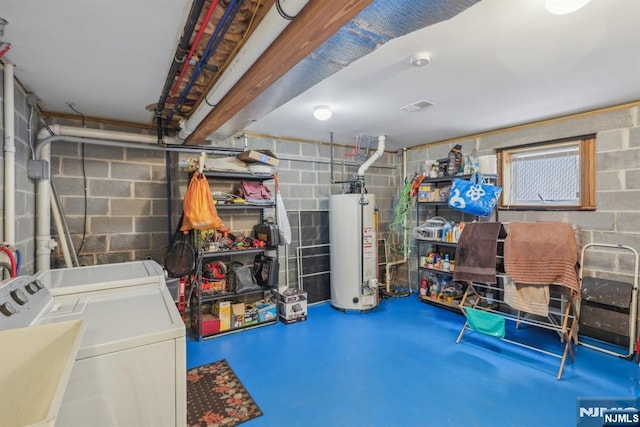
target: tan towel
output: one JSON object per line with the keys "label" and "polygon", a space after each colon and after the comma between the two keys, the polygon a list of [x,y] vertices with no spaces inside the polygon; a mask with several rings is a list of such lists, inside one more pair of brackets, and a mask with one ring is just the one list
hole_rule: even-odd
{"label": "tan towel", "polygon": [[540,316],[547,317],[549,311],[550,291],[548,285],[544,286],[539,285],[519,284],[515,283],[511,278],[507,277],[504,283],[504,302],[515,309]]}
{"label": "tan towel", "polygon": [[453,281],[469,281],[481,283],[492,284],[496,283],[496,261],[497,239],[501,226],[500,222],[481,222],[465,224],[457,244],[455,263],[455,267]]}
{"label": "tan towel", "polygon": [[577,268],[578,264],[578,251],[573,229],[570,224],[557,222],[509,222],[508,235],[505,240],[504,251],[505,271],[515,282],[523,284],[556,284],[565,286],[576,291],[574,297],[580,299],[580,285]]}

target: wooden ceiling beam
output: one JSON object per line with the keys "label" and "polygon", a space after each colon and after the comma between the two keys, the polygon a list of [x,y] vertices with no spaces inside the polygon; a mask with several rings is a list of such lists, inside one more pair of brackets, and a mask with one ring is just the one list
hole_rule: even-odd
{"label": "wooden ceiling beam", "polygon": [[185,142],[185,145],[199,145],[209,136],[218,129],[288,71],[311,53],[370,4],[373,0],[353,0],[339,1],[311,0],[307,4],[258,60],[205,118]]}

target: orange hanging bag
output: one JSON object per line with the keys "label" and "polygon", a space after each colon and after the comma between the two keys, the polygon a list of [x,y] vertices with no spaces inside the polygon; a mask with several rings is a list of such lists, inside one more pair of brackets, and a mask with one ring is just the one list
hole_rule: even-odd
{"label": "orange hanging bag", "polygon": [[217,213],[211,193],[208,181],[204,174],[196,171],[192,177],[184,197],[183,204],[184,218],[181,230],[185,231],[193,229],[202,230],[208,230],[221,228],[225,226]]}

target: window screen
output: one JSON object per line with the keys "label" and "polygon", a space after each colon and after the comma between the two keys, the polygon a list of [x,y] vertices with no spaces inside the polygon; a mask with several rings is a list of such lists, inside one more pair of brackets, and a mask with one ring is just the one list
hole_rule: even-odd
{"label": "window screen", "polygon": [[512,158],[511,173],[512,192],[511,203],[525,205],[545,203],[554,204],[575,204],[579,203],[580,181],[580,169],[579,150],[577,145],[571,146],[534,150],[527,152],[513,154]]}

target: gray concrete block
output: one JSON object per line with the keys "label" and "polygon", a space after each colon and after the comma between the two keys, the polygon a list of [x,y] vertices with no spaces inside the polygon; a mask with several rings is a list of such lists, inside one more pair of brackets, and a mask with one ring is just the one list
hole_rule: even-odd
{"label": "gray concrete block", "polygon": [[616,150],[620,150],[624,148],[625,143],[628,133],[626,129],[616,129],[614,130],[604,131],[597,133],[596,144],[596,152],[603,152]]}
{"label": "gray concrete block", "polygon": [[640,148],[634,149],[599,153],[596,154],[596,163],[598,170],[617,170],[637,168],[640,163]]}
{"label": "gray concrete block", "polygon": [[110,198],[110,214],[113,216],[137,216],[150,215],[152,208],[152,202],[150,199],[112,198]]}
{"label": "gray concrete block", "polygon": [[133,193],[132,190],[132,185],[131,181],[117,180],[88,179],[88,195],[92,197],[131,197]]}
{"label": "gray concrete block", "polygon": [[72,158],[62,158],[61,171],[61,175],[72,176],[81,176],[85,175],[88,177],[98,177],[107,178],[109,175],[109,164],[107,161],[97,160],[85,160],[83,165],[82,159]]}
{"label": "gray concrete block", "polygon": [[49,144],[51,156],[72,157],[81,157],[81,144],[67,142],[65,141],[56,141]]}
{"label": "gray concrete block", "polygon": [[147,163],[160,164],[164,164],[166,155],[164,151],[160,151],[152,150],[141,149],[127,148],[126,150],[124,159],[128,161],[134,162]]}
{"label": "gray concrete block", "polygon": [[623,190],[623,183],[624,171],[612,170],[610,171],[604,171],[596,173],[596,191]]}
{"label": "gray concrete block", "polygon": [[[618,212],[616,215],[616,231],[623,233],[640,233],[640,212],[636,211],[634,212]],[[638,242],[636,249],[640,251],[640,244]],[[640,235],[638,237],[640,243]]]}
{"label": "gray concrete block", "polygon": [[318,203],[316,199],[303,199],[305,200],[300,200],[299,209],[304,210],[318,210]]}
{"label": "gray concrete block", "polygon": [[98,264],[111,264],[123,262],[133,261],[135,260],[132,252],[128,251],[124,251],[122,252],[113,252],[97,254],[95,257]]}
{"label": "gray concrete block", "polygon": [[301,155],[300,143],[277,140],[276,145],[276,155],[281,154],[285,154],[299,156]]}
{"label": "gray concrete block", "polygon": [[317,144],[307,143],[301,143],[300,146],[300,153],[303,158],[308,159],[314,159],[318,157],[318,146]]}
{"label": "gray concrete block", "polygon": [[593,211],[570,211],[566,213],[566,218],[567,222],[577,225],[580,229],[612,231],[615,229],[615,213],[605,213]]}
{"label": "gray concrete block", "polygon": [[81,178],[77,178],[63,177],[57,176],[53,178],[59,195],[84,195],[84,180]]}
{"label": "gray concrete block", "polygon": [[636,190],[631,190],[627,191],[619,191],[597,192],[596,206],[598,211],[635,211],[640,210],[640,191]]}
{"label": "gray concrete block", "polygon": [[109,242],[108,249],[110,251],[121,251],[150,249],[150,239],[149,234],[134,233],[136,234],[122,234],[112,235],[108,237]]}
{"label": "gray concrete block", "polygon": [[629,170],[625,172],[625,183],[626,189],[632,190],[636,190],[640,189],[640,169],[636,169],[634,170]]}
{"label": "gray concrete block", "polygon": [[[61,199],[63,209],[66,215],[84,215],[85,207],[85,201],[83,196],[63,196]],[[87,215],[107,215],[109,212],[109,198],[93,197],[86,201]]]}
{"label": "gray concrete block", "polygon": [[89,221],[89,232],[92,234],[107,234],[132,233],[135,231],[140,231],[134,229],[134,220],[130,217],[120,217],[96,216],[92,216]]}
{"label": "gray concrete block", "polygon": [[630,129],[629,130],[629,147],[632,148],[640,148],[640,127],[634,127]]}
{"label": "gray concrete block", "polygon": [[138,233],[161,232],[166,230],[166,218],[161,216],[144,216],[140,217],[134,217],[134,231]]}
{"label": "gray concrete block", "polygon": [[153,181],[166,182],[167,177],[166,168],[164,165],[155,166],[155,165],[151,167],[151,180]]}
{"label": "gray concrete block", "polygon": [[637,233],[627,233],[605,232],[595,231],[591,233],[591,238],[590,242],[605,243],[605,244],[622,245],[629,246],[638,250],[638,237],[639,237]]}
{"label": "gray concrete block", "polygon": [[113,162],[112,162],[111,165],[111,178],[116,179],[122,179],[134,181],[149,181],[151,178],[151,165],[143,164]]}
{"label": "gray concrete block", "polygon": [[125,160],[125,151],[126,149],[118,147],[114,147],[103,145],[85,144],[85,158],[102,159],[108,159],[112,161],[117,160]]}
{"label": "gray concrete block", "polygon": [[307,170],[308,171],[303,171],[300,173],[301,183],[311,186],[317,185],[318,183],[317,174],[315,171],[311,171]]}
{"label": "gray concrete block", "polygon": [[150,214],[153,215],[167,215],[168,211],[168,207],[169,205],[166,199],[155,199],[151,201],[151,209]]}
{"label": "gray concrete block", "polygon": [[133,185],[134,189],[133,194],[135,198],[166,198],[166,187],[163,183],[145,182],[134,182]]}
{"label": "gray concrete block", "polygon": [[87,235],[83,244],[82,239],[82,234],[72,234],[72,240],[74,244],[76,251],[80,250],[80,255],[89,253],[93,253],[106,252],[108,249],[108,243],[106,235]]}

